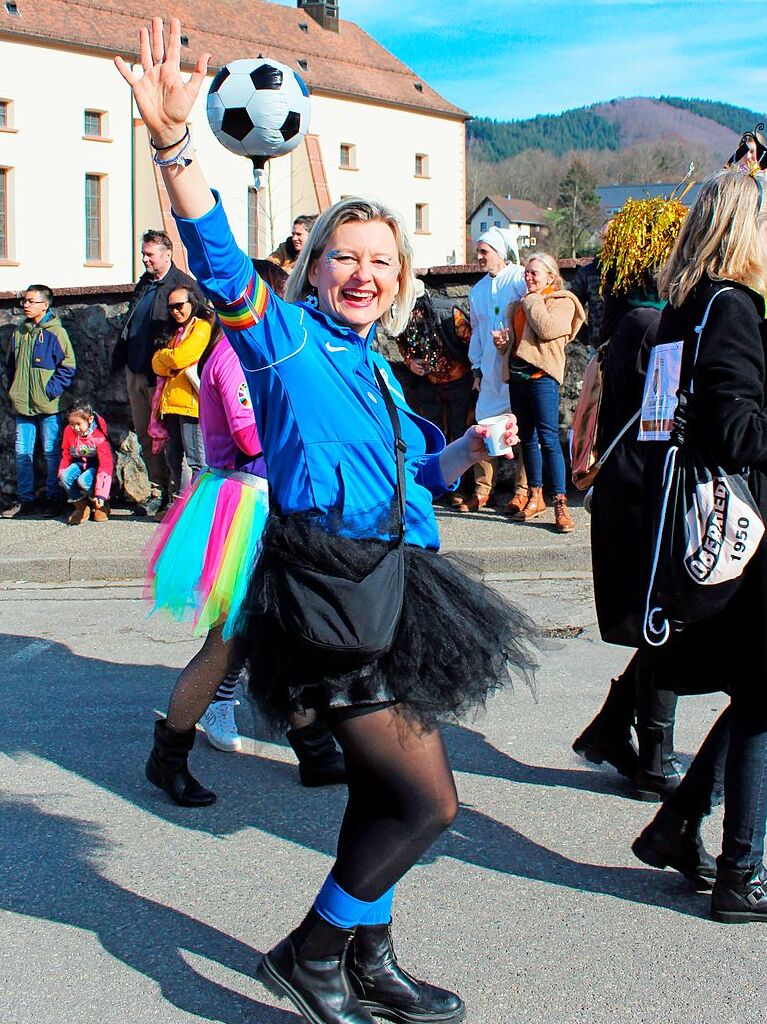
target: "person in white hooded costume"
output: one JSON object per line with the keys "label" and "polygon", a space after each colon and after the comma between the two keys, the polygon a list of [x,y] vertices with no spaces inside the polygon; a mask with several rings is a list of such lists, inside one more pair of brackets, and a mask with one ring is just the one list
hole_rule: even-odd
{"label": "person in white hooded costume", "polygon": [[[475,418],[479,420],[509,412],[509,389],[502,379],[502,358],[494,342],[492,331],[506,329],[506,311],[509,304],[525,295],[527,291],[516,240],[508,229],[492,227],[480,235],[476,244],[477,261],[486,274],[469,292],[471,328],[472,332],[469,348],[469,358],[475,378],[474,386],[478,393]],[[497,460],[489,458],[474,465],[475,493],[457,508],[461,511],[476,511],[486,505],[492,493]],[[509,262],[509,251],[514,254],[517,262]]]}

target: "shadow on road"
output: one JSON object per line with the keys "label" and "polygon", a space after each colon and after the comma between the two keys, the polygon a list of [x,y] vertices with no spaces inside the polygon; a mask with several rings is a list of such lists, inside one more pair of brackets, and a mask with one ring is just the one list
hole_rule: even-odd
{"label": "shadow on road", "polygon": [[103,877],[98,870],[98,859],[107,849],[96,825],[44,811],[19,799],[0,799],[0,828],[5,837],[13,836],[13,842],[0,845],[0,871],[4,880],[0,893],[0,909],[92,931],[107,952],[156,983],[167,1001],[196,1017],[233,1024],[256,1020],[261,1024],[296,1024],[297,1016],[241,995],[201,975],[184,959],[183,952],[195,954],[252,978],[261,953],[203,922],[130,891]]}
{"label": "shadow on road", "polygon": [[[219,836],[252,827],[332,858],[346,794],[340,787],[307,791],[300,788],[295,767],[266,757],[222,755],[201,741],[193,751],[193,769],[203,782],[217,790],[220,799],[213,807],[194,810],[176,807],[144,780],[143,767],[151,740],[153,707],[164,707],[177,673],[167,667],[112,663],[73,654],[65,645],[0,634],[0,662],[5,666],[4,683],[0,688],[0,750],[11,756],[29,751],[177,825]],[[453,830],[432,848],[426,862],[444,856],[499,872],[638,903],[663,906],[684,914],[702,916],[704,907],[675,876],[639,867],[606,867],[573,860],[536,843],[514,829],[474,809],[463,806]],[[617,780],[606,774],[526,765],[496,749],[481,734],[454,726],[445,731],[456,770],[537,786],[559,786],[614,794]],[[111,916],[107,905],[99,900],[93,904],[93,930],[112,927],[98,918]],[[72,862],[78,863],[76,844],[69,838]],[[18,712],[20,692],[24,699],[24,715]],[[62,818],[64,830],[75,826]],[[157,914],[172,912],[157,906]]]}

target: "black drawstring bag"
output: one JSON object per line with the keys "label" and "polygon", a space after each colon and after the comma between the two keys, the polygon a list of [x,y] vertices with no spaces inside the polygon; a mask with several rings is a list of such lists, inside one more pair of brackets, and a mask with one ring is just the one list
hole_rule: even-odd
{"label": "black drawstring bag", "polygon": [[671,441],[664,464],[662,497],[655,532],[652,567],[647,596],[643,631],[646,642],[654,648],[665,644],[673,632],[695,622],[707,619],[722,611],[740,585],[745,567],[758,548],[764,533],[764,525],[747,483],[748,470],[730,474],[718,466],[711,466],[690,446],[687,434],[693,415],[693,377],[702,335],[713,301],[728,287],[716,292],[709,302],[700,326],[695,328],[697,338],[689,388],[679,390]]}
{"label": "black drawstring bag", "polygon": [[[322,568],[299,552],[269,543],[269,529],[264,535],[263,569],[273,590],[279,627],[309,655],[331,671],[347,671],[372,663],[392,649],[402,613],[405,578],[404,554],[405,510],[405,481],[404,460],[406,445],[401,436],[399,417],[387,386],[378,368],[373,369],[394,431],[397,478],[397,535],[374,566],[358,579],[341,576],[330,567]],[[377,551],[381,543],[359,540],[359,544]]]}

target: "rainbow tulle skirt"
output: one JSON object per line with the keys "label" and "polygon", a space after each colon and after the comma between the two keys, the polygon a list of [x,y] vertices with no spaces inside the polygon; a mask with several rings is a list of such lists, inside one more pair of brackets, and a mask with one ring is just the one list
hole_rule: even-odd
{"label": "rainbow tulle skirt", "polygon": [[153,605],[150,615],[157,611],[169,612],[176,621],[193,621],[197,635],[205,634],[211,627],[222,625],[225,640],[231,636],[252,573],[268,511],[267,480],[249,473],[206,468],[174,503],[154,533],[145,552],[149,562],[144,595]]}

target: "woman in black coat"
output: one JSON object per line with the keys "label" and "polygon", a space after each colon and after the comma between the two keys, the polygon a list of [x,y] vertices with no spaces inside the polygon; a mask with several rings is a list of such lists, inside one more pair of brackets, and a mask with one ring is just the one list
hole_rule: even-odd
{"label": "woman in black coat", "polygon": [[[654,341],[663,305],[657,293],[657,272],[668,257],[686,211],[678,201],[660,199],[629,201],[613,221],[606,238],[603,264],[604,315],[601,353],[603,382],[597,434],[597,451],[603,453],[624,432],[594,481],[591,506],[591,545],[595,602],[601,636],[606,642],[636,648],[640,647],[645,591],[642,585],[645,559],[640,541],[644,532],[644,472],[647,445],[637,441],[637,424],[623,430],[640,409],[648,352]],[[643,799],[663,799],[681,782],[680,766],[674,755],[674,728],[677,694],[652,687],[636,653],[618,678],[613,680],[602,708],[572,745],[576,753],[595,764],[608,763],[633,782],[633,794]],[[638,753],[632,741],[632,725],[637,729]]]}
{"label": "woman in black coat", "polygon": [[[767,545],[764,540],[745,570],[742,585],[723,612],[674,636],[653,660],[656,684],[688,692],[727,691],[731,704],[716,723],[682,783],[634,845],[634,852],[647,863],[693,871],[700,820],[709,810],[718,781],[723,781],[725,811],[722,850],[718,860],[711,906],[713,919],[730,922],[767,920],[767,874],[763,862],[767,806],[767,703],[763,694],[767,669]],[[660,280],[661,291],[669,300],[660,322],[656,343],[683,340],[682,382],[690,377],[697,327],[713,294],[726,287],[712,305],[694,371],[695,409],[689,444],[710,463],[734,472],[749,467],[748,483],[763,518],[767,520],[767,397],[763,294],[767,289],[767,209],[762,181],[738,169],[720,171],[703,185]],[[659,480],[656,472],[651,487],[657,499]]]}

